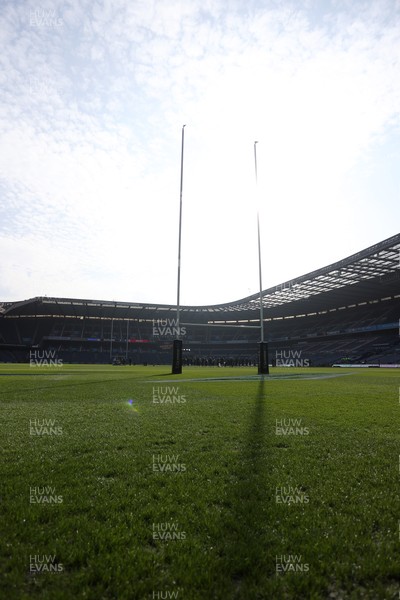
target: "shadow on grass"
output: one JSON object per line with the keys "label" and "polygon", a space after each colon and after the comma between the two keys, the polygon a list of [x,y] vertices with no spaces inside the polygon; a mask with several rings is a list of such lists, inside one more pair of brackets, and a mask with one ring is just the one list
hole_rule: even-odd
{"label": "shadow on grass", "polygon": [[266,569],[266,546],[269,500],[271,493],[267,478],[266,414],[265,379],[259,381],[253,409],[250,417],[244,449],[238,462],[238,469],[233,474],[236,482],[228,492],[227,499],[228,506],[221,527],[221,552],[219,564],[225,583],[230,589],[229,598],[246,598],[250,588],[254,589],[261,580],[265,581]]}

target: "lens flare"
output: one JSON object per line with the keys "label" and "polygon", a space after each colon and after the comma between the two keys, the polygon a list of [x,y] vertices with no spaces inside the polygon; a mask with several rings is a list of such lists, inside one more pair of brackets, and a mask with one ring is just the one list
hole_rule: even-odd
{"label": "lens flare", "polygon": [[128,401],[128,405],[133,409],[133,411],[138,413],[139,412],[137,407],[135,406],[134,405],[134,401],[133,399],[129,399]]}

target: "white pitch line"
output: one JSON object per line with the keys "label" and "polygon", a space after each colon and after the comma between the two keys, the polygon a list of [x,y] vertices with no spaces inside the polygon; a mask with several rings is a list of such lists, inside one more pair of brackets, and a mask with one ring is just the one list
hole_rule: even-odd
{"label": "white pitch line", "polygon": [[182,379],[172,379],[139,381],[140,383],[163,384],[167,385],[170,382],[192,383],[199,382],[219,382],[217,381],[236,382],[241,381],[245,382],[284,380],[316,380],[336,378],[354,374],[354,372],[347,372],[345,373],[318,375],[319,374],[311,375],[294,375],[290,376],[282,375],[275,375],[269,376],[257,375],[245,377],[236,376],[230,377],[208,378]]}

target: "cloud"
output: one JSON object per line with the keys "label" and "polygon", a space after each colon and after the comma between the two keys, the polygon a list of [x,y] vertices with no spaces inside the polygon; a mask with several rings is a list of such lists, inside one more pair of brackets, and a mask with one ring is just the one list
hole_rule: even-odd
{"label": "cloud", "polygon": [[[110,297],[142,301],[175,302],[181,125],[187,123],[185,150],[182,302],[205,303],[224,301],[254,292],[258,282],[256,265],[253,141],[259,139],[258,149],[265,285],[272,285],[360,249],[364,243],[375,243],[377,220],[371,215],[364,220],[362,233],[358,233],[360,200],[365,184],[361,166],[372,161],[399,130],[399,7],[394,2],[330,3],[309,2],[231,3],[228,11],[224,2],[74,1],[37,7],[37,3],[6,4],[0,19],[0,38],[6,50],[0,55],[0,81],[4,90],[0,107],[0,191],[2,196],[1,251],[10,259],[0,266],[0,296],[5,300],[39,294],[42,287],[51,295]],[[381,200],[388,208],[380,214],[379,231],[392,235],[394,195]],[[9,267],[17,256],[18,269]]]}

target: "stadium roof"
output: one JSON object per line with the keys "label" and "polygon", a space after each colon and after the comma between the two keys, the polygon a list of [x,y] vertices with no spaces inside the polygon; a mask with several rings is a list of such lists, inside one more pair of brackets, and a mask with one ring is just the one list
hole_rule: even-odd
{"label": "stadium roof", "polygon": [[[305,300],[309,301],[318,296],[318,305],[321,299],[321,294],[329,294],[331,301],[335,304],[350,300],[358,300],[362,295],[367,300],[374,298],[378,290],[385,291],[388,285],[395,287],[400,294],[400,233],[381,242],[337,262],[317,270],[263,291],[262,298],[264,308],[280,307],[286,304]],[[258,293],[233,303],[222,305],[217,307],[234,311],[259,310],[260,304],[260,297]]]}
{"label": "stadium roof", "polygon": [[[393,297],[400,297],[400,233],[381,242],[337,262],[263,291],[262,296],[263,305],[266,309],[265,317],[294,314],[301,312],[309,313],[320,310]],[[0,312],[5,316],[19,315],[21,316],[60,315],[92,317],[102,315],[109,318],[154,318],[154,313],[165,314],[176,310],[176,305],[150,304],[122,302],[40,297],[13,303],[0,303]],[[192,314],[206,321],[223,320],[229,312],[229,319],[248,319],[253,320],[258,317],[260,305],[260,294],[255,294],[230,303],[202,306],[182,306],[181,311],[187,315]]]}

